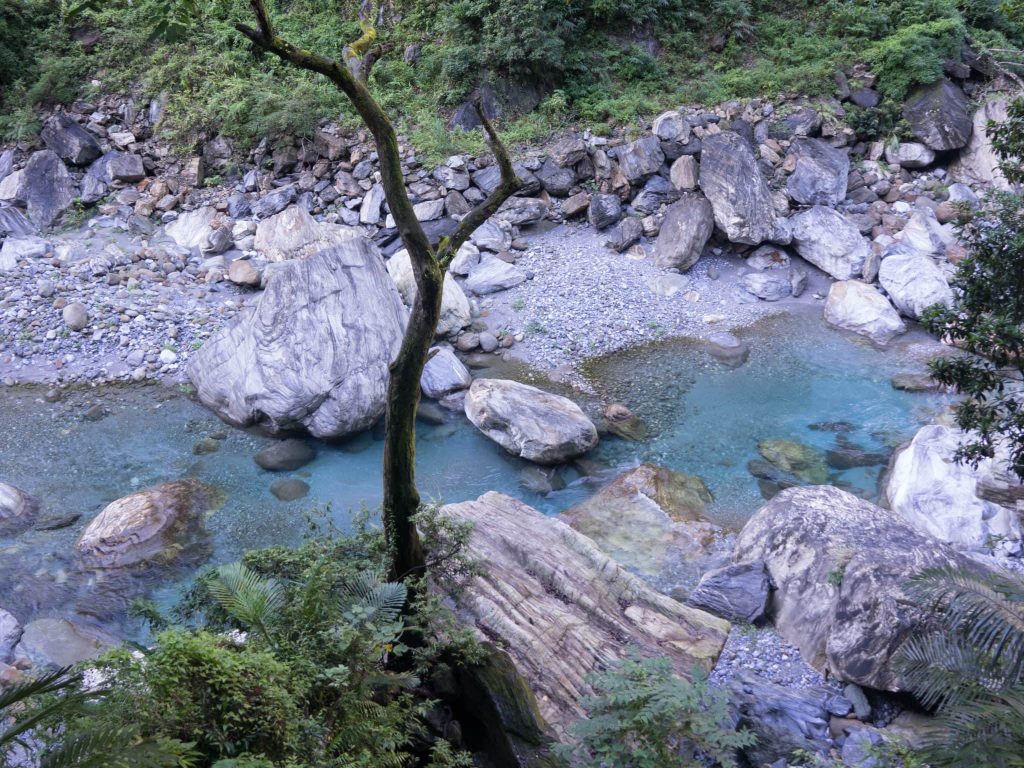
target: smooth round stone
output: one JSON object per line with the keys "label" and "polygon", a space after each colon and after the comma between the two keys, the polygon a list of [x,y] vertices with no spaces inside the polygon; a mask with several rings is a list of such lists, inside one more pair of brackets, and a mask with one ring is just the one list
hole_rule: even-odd
{"label": "smooth round stone", "polygon": [[88,312],[83,304],[79,302],[74,302],[64,307],[62,311],[62,316],[65,326],[72,331],[81,331],[88,325],[89,319]]}
{"label": "smooth round stone", "polygon": [[294,471],[304,466],[312,461],[316,455],[316,450],[302,439],[290,438],[274,444],[258,452],[254,458],[255,462],[262,468],[269,471]]}
{"label": "smooth round stone", "polygon": [[270,490],[273,495],[279,500],[285,502],[290,502],[303,498],[308,494],[310,487],[307,483],[301,480],[292,478],[277,481],[271,485]]}

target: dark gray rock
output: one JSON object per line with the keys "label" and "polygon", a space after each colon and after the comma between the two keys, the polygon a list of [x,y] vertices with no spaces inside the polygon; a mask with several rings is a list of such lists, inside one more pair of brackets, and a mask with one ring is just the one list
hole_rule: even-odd
{"label": "dark gray rock", "polygon": [[279,213],[290,205],[296,200],[297,190],[292,184],[278,189],[266,195],[251,205],[252,213],[257,219],[264,219]]}
{"label": "dark gray rock", "polygon": [[[488,196],[500,185],[501,177],[500,169],[496,164],[472,173],[472,182]],[[523,185],[517,194],[526,195],[532,195],[541,190],[541,183],[535,174],[520,163],[516,163],[513,167],[517,177]]]}
{"label": "dark gray rock", "polygon": [[542,186],[549,194],[560,197],[566,196],[576,182],[576,175],[574,169],[560,166],[552,159],[548,158],[536,174]]}
{"label": "dark gray rock", "polygon": [[559,166],[565,168],[575,166],[587,157],[586,145],[581,137],[573,134],[562,138],[549,149],[549,157]]}
{"label": "dark gray rock", "polygon": [[294,471],[301,468],[315,459],[316,455],[316,450],[304,440],[292,438],[275,443],[255,454],[254,461],[262,468],[269,471]]}
{"label": "dark gray rock", "polygon": [[305,497],[310,490],[310,486],[302,480],[295,478],[288,478],[273,483],[270,488],[272,494],[279,500],[285,502],[295,501]]}
{"label": "dark gray rock", "polygon": [[702,576],[700,582],[687,598],[687,603],[733,622],[755,623],[764,618],[767,608],[771,582],[763,561],[754,561],[749,563],[734,564],[709,571]]}
{"label": "dark gray rock", "polygon": [[960,149],[966,146],[971,136],[973,128],[970,101],[961,88],[948,79],[944,79],[938,83],[915,90],[904,104],[903,117],[909,123],[913,135],[930,149],[940,151]]}
{"label": "dark gray rock", "polygon": [[698,261],[704,248],[714,229],[714,218],[711,203],[700,193],[690,193],[682,196],[680,200],[669,207],[654,246],[653,257],[656,264],[663,268],[674,268],[684,271],[689,269]]}
{"label": "dark gray rock", "polygon": [[784,115],[775,114],[770,118],[759,123],[755,130],[756,141],[762,143],[769,138],[780,140],[790,140],[796,137],[811,137],[817,135],[821,127],[822,121],[820,114],[812,108],[807,106],[800,106]]}
{"label": "dark gray rock", "polygon": [[787,180],[787,192],[792,199],[803,205],[823,205],[835,208],[846,196],[850,164],[849,157],[844,151],[834,148],[823,139],[795,139],[788,153],[796,158],[795,168]]}
{"label": "dark gray rock", "polygon": [[53,151],[64,161],[78,166],[88,165],[102,155],[100,146],[93,136],[68,115],[60,114],[48,120],[40,133],[40,137],[47,148]]}
{"label": "dark gray rock", "polygon": [[626,217],[613,229],[609,238],[605,245],[613,250],[621,253],[634,244],[639,241],[643,233],[643,227],[639,219],[635,217]]}
{"label": "dark gray rock", "polygon": [[622,206],[619,197],[613,194],[595,194],[591,199],[588,212],[588,218],[592,226],[599,231],[607,228],[617,223],[622,218]]}
{"label": "dark gray rock", "polygon": [[620,168],[630,184],[635,184],[658,171],[666,160],[657,136],[648,136],[620,147],[618,151],[618,160]]}
{"label": "dark gray rock", "polygon": [[76,186],[66,167],[58,155],[51,150],[43,150],[33,154],[22,171],[16,199],[25,205],[28,217],[37,228],[44,229],[51,227],[65,210],[71,206],[77,194]]}
{"label": "dark gray rock", "polygon": [[850,95],[850,101],[859,107],[866,109],[871,109],[878,106],[881,100],[880,94],[875,90],[868,88],[859,88],[852,91]]}
{"label": "dark gray rock", "polygon": [[799,689],[774,684],[755,674],[741,670],[729,687],[731,705],[734,709],[738,727],[748,728],[758,737],[754,745],[742,751],[751,764],[759,766],[791,758],[796,750],[825,754],[832,746],[828,726],[829,718],[826,703],[833,694],[829,689],[819,687]]}

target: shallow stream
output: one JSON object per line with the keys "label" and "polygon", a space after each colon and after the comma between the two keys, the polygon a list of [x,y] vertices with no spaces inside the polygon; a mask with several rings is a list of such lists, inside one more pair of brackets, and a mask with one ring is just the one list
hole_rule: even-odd
{"label": "shallow stream", "polygon": [[[220,489],[224,502],[208,517],[208,563],[231,561],[247,548],[299,542],[308,529],[307,512],[317,507],[344,530],[354,509],[376,506],[380,497],[381,434],[373,431],[337,445],[319,444],[316,461],[291,475],[265,472],[254,463],[253,455],[272,441],[267,437],[229,428],[177,389],[152,385],[69,393],[58,403],[47,403],[40,389],[0,388],[0,479],[18,485],[41,500],[43,521],[80,515],[76,521],[58,530],[34,530],[0,541],[0,603],[24,622],[38,617],[77,614],[91,617],[129,636],[142,637],[140,625],[124,618],[127,599],[147,594],[166,606],[176,600],[199,564],[190,562],[172,572],[139,575],[82,573],[75,564],[74,542],[90,519],[113,499],[163,481],[191,475]],[[671,340],[612,356],[586,366],[594,388],[604,399],[624,403],[647,422],[651,436],[639,444],[607,436],[589,458],[606,469],[589,479],[570,467],[562,472],[567,488],[543,497],[520,486],[520,472],[526,467],[480,434],[459,414],[448,414],[444,425],[419,425],[418,482],[426,498],[457,502],[493,489],[512,494],[552,514],[585,497],[619,468],[650,460],[703,477],[716,498],[708,513],[717,523],[736,528],[763,502],[758,485],[747,469],[761,439],[794,439],[824,450],[835,449],[838,440],[870,453],[887,454],[948,404],[945,395],[899,392],[889,385],[894,373],[922,372],[931,346],[924,335],[911,334],[885,351],[822,326],[820,310],[777,316],[739,334],[750,346],[749,360],[737,367],[720,363],[697,341]],[[830,480],[872,499],[876,494],[882,464],[833,472]],[[287,475],[304,479],[312,489],[306,499],[283,503],[270,494],[269,485]],[[217,452],[196,456],[192,447],[211,434],[220,438]]]}

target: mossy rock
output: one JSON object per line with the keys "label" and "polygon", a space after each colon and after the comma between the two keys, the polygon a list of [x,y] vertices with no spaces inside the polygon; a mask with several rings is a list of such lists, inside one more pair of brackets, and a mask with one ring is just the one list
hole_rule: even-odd
{"label": "mossy rock", "polygon": [[809,485],[819,485],[828,483],[829,474],[826,458],[821,451],[805,444],[791,440],[763,440],[758,445],[759,453],[770,463],[784,472],[790,473]]}

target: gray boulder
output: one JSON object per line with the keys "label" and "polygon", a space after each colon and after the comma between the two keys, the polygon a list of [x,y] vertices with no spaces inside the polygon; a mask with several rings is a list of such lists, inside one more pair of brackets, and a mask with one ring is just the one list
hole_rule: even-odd
{"label": "gray boulder", "polygon": [[763,562],[756,562],[733,564],[706,572],[696,587],[687,596],[686,603],[733,622],[755,623],[764,618],[767,610],[771,582]]}
{"label": "gray boulder", "polygon": [[903,105],[903,116],[909,125],[914,137],[933,150],[944,151],[963,148],[967,145],[972,133],[972,118],[970,101],[961,88],[948,79],[944,79],[934,85],[922,87],[914,91]]}
{"label": "gray boulder", "polygon": [[741,287],[749,293],[758,298],[767,301],[777,301],[790,296],[792,292],[790,275],[782,270],[766,270],[744,274],[740,281]]}
{"label": "gray boulder", "polygon": [[698,193],[691,193],[683,196],[680,200],[669,207],[661,226],[654,248],[653,254],[655,263],[661,268],[674,268],[685,271],[691,268],[699,259],[704,247],[714,231],[714,216],[711,204],[704,196]]}
{"label": "gray boulder", "polygon": [[46,240],[35,236],[10,236],[5,239],[0,250],[0,271],[7,271],[14,270],[20,262],[44,257],[48,251],[50,246]]}
{"label": "gray boulder", "polygon": [[700,170],[699,186],[711,204],[716,225],[731,242],[755,245],[772,238],[775,231],[775,212],[768,186],[762,175],[751,146],[737,133],[727,131],[706,137],[703,142]]}
{"label": "gray boulder", "polygon": [[306,440],[295,438],[288,438],[274,443],[258,452],[254,457],[255,463],[264,470],[271,471],[295,471],[312,462],[316,456],[316,451]]}
{"label": "gray boulder", "polygon": [[880,284],[890,297],[898,310],[904,315],[913,319],[920,319],[927,308],[937,304],[947,306],[953,301],[953,294],[944,274],[930,257],[916,252],[897,252],[887,256],[881,261],[878,278]]}
{"label": "gray boulder", "polygon": [[618,149],[618,160],[620,168],[630,184],[636,184],[651,175],[658,172],[665,161],[665,157],[657,136],[648,136],[626,144]]}
{"label": "gray boulder", "polygon": [[894,337],[905,332],[907,328],[899,315],[886,298],[874,286],[856,280],[834,282],[830,288],[824,310],[824,319],[831,325],[864,336],[881,345],[887,344]]}
{"label": "gray boulder", "polygon": [[926,568],[939,567],[981,568],[946,544],[918,530],[899,514],[883,509],[832,486],[807,486],[783,490],[762,508],[745,525],[736,540],[734,559],[738,562],[764,561],[776,589],[771,600],[770,616],[781,636],[798,647],[804,660],[816,668],[841,680],[880,690],[899,691],[903,682],[891,662],[892,656],[910,632],[932,620],[928,607],[910,599],[906,591],[909,579]]}
{"label": "gray boulder", "polygon": [[514,455],[541,464],[559,463],[583,454],[595,446],[599,440],[596,428],[579,407],[569,399],[514,381],[494,379],[476,379],[471,385],[465,401],[465,412],[470,421],[488,437]]}
{"label": "gray boulder", "polygon": [[743,670],[729,686],[729,699],[737,720],[737,726],[751,730],[758,738],[753,746],[745,748],[743,752],[752,765],[763,766],[782,760],[786,765],[797,750],[825,755],[832,745],[829,732],[829,713],[826,705],[834,693],[823,687],[797,689],[772,683],[756,674]]}
{"label": "gray boulder", "polygon": [[0,664],[4,664],[9,663],[12,659],[15,646],[17,645],[22,635],[23,630],[20,624],[12,614],[0,607]]}
{"label": "gray boulder", "polygon": [[[450,273],[446,273],[443,284],[441,311],[436,332],[438,336],[446,336],[459,331],[471,323],[471,309],[466,295]],[[394,281],[406,306],[412,307],[417,291],[411,261],[407,250],[403,249],[394,254],[387,262],[387,270]]]}
{"label": "gray boulder", "polygon": [[573,167],[587,157],[587,148],[583,139],[577,135],[569,135],[558,140],[549,150],[549,156],[560,168]]}
{"label": "gray boulder", "polygon": [[103,153],[95,138],[72,118],[65,114],[59,114],[48,120],[40,133],[40,137],[47,148],[53,151],[64,161],[78,166],[87,165],[97,159]]}
{"label": "gray boulder", "polygon": [[576,174],[572,168],[559,165],[554,159],[548,158],[538,171],[536,175],[545,191],[552,195],[563,197],[567,195],[576,182]]}
{"label": "gray boulder", "polygon": [[484,295],[508,289],[525,281],[528,277],[523,270],[496,257],[484,257],[472,270],[466,282],[466,287],[476,295]]}
{"label": "gray boulder", "polygon": [[838,280],[850,280],[860,276],[870,251],[868,244],[855,224],[833,209],[820,206],[815,206],[790,218],[793,243],[799,255]]}
{"label": "gray boulder", "polygon": [[434,399],[440,399],[449,394],[466,389],[472,384],[472,377],[465,365],[458,359],[450,347],[436,347],[431,350],[431,356],[424,368],[421,378],[421,390],[425,396]]}
{"label": "gray boulder", "polygon": [[273,431],[304,429],[321,438],[340,437],[366,429],[380,417],[385,407],[389,365],[399,348],[406,318],[402,300],[376,248],[365,238],[352,238],[307,259],[286,261],[271,271],[266,288],[251,311],[239,315],[230,325],[212,337],[191,359],[189,373],[200,400],[228,422],[240,426],[259,424]]}
{"label": "gray boulder", "polygon": [[789,151],[796,159],[795,167],[787,181],[787,190],[790,197],[797,202],[804,205],[821,205],[834,207],[844,200],[846,196],[850,164],[849,157],[846,152],[833,147],[824,140],[803,138],[794,141]]}
{"label": "gray boulder", "polygon": [[[472,182],[488,196],[499,187],[501,181],[501,171],[497,165],[492,165],[472,173]],[[513,168],[522,186],[518,193],[522,195],[532,195],[541,190],[541,183],[535,174],[520,163],[514,163]]]}
{"label": "gray boulder", "polygon": [[35,230],[33,225],[19,209],[8,206],[0,205],[0,237],[31,235]]}
{"label": "gray boulder", "polygon": [[543,200],[538,198],[518,196],[513,196],[504,201],[498,211],[494,215],[494,219],[499,222],[503,221],[516,226],[535,223],[545,218],[549,211],[547,203]]}
{"label": "gray boulder", "polygon": [[611,194],[595,194],[591,199],[588,211],[588,218],[591,225],[599,231],[607,228],[617,223],[622,217],[622,208],[621,201],[617,195]]}
{"label": "gray boulder", "polygon": [[935,161],[935,152],[923,144],[915,142],[900,142],[894,146],[887,146],[885,150],[886,161],[891,164],[912,169],[927,167]]}
{"label": "gray boulder", "polygon": [[51,150],[43,150],[34,153],[24,168],[4,180],[4,187],[14,178],[12,200],[23,205],[26,209],[29,220],[39,229],[46,229],[52,226],[65,210],[71,206],[77,194],[77,188],[71,176],[59,156]]}
{"label": "gray boulder", "polygon": [[183,212],[176,219],[165,226],[165,234],[182,247],[191,249],[199,248],[207,242],[215,227],[220,215],[213,206],[204,206],[191,211]]}
{"label": "gray boulder", "polygon": [[282,211],[294,202],[297,196],[297,191],[294,185],[289,185],[275,190],[267,194],[251,205],[252,213],[256,219],[263,219],[274,215]]}

